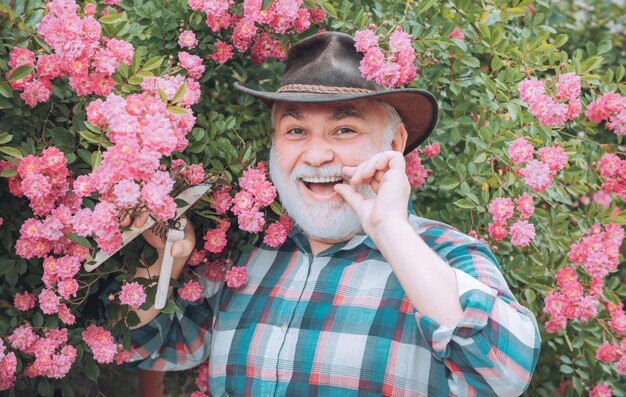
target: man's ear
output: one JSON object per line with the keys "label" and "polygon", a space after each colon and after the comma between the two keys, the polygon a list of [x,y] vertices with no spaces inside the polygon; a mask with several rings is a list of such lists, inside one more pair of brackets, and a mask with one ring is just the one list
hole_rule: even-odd
{"label": "man's ear", "polygon": [[391,149],[395,151],[400,151],[398,152],[403,153],[406,146],[408,135],[406,128],[403,123],[398,123],[395,130],[394,136],[391,143]]}

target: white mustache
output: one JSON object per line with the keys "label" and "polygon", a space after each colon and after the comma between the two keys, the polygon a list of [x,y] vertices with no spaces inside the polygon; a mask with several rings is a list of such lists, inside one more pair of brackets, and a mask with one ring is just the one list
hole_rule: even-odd
{"label": "white mustache", "polygon": [[314,167],[306,165],[298,165],[292,172],[290,176],[291,181],[295,183],[298,179],[309,178],[340,178],[346,181],[350,180],[347,176],[342,173],[342,167],[338,165],[327,165],[320,167]]}

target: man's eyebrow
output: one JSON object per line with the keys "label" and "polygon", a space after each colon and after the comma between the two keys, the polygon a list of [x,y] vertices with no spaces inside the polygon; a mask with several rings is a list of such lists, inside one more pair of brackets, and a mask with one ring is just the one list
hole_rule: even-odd
{"label": "man's eyebrow", "polygon": [[332,120],[340,120],[349,117],[363,118],[363,117],[362,113],[358,110],[352,107],[343,107],[345,108],[340,108],[335,111],[332,116]]}
{"label": "man's eyebrow", "polygon": [[297,111],[297,109],[288,107],[284,109],[281,115],[281,119],[288,116],[292,117],[298,120],[302,120],[303,119],[303,115]]}

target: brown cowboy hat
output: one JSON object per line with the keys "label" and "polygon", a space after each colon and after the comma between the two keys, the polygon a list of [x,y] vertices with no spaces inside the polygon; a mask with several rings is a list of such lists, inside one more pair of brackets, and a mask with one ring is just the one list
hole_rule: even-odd
{"label": "brown cowboy hat", "polygon": [[245,93],[258,98],[270,106],[275,102],[318,103],[333,102],[367,98],[377,99],[386,102],[396,109],[407,129],[408,136],[405,154],[419,146],[433,130],[437,121],[438,105],[434,96],[428,91],[413,88],[387,89],[363,78],[359,70],[359,65],[364,54],[356,51],[353,36],[337,32],[325,32],[314,35],[295,44],[290,48],[285,69],[279,88],[276,92],[257,91],[235,82],[235,88]]}

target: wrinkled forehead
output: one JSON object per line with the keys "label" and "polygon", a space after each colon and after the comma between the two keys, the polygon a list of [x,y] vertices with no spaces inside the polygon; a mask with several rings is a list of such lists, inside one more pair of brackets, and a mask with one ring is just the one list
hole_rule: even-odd
{"label": "wrinkled forehead", "polygon": [[371,99],[358,99],[358,100],[318,103],[279,102],[274,103],[272,109],[272,125],[275,126],[275,123],[284,117],[289,116],[299,119],[304,119],[313,115],[325,117],[329,119],[341,119],[346,117],[367,118],[386,114],[383,103],[377,100]]}

